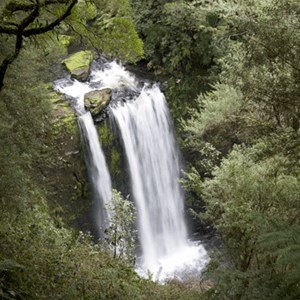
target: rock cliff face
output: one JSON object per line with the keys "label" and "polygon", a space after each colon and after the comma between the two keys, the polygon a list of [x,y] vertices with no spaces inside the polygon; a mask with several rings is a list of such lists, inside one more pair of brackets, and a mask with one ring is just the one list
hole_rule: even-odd
{"label": "rock cliff face", "polygon": [[[91,230],[91,225],[89,215],[92,203],[86,173],[83,156],[83,150],[81,144],[80,135],[75,112],[66,101],[63,95],[53,92],[48,95],[50,95],[52,104],[52,130],[51,143],[49,147],[53,153],[52,163],[44,170],[44,177],[47,178],[47,182],[44,182],[49,192],[49,203],[54,214],[62,218],[68,224],[82,230]],[[55,195],[55,203],[52,198],[51,194]]]}

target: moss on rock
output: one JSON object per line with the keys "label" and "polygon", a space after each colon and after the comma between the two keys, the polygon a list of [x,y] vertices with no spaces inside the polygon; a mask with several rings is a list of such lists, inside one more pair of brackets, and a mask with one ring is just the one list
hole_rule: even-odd
{"label": "moss on rock", "polygon": [[44,184],[46,184],[49,197],[49,204],[53,215],[63,219],[64,222],[78,229],[91,231],[92,227],[89,216],[92,205],[91,197],[87,180],[80,135],[75,111],[70,106],[64,96],[52,90],[52,84],[45,85],[52,108],[52,116],[51,120],[52,126],[51,134],[48,139],[48,151],[52,153],[51,163],[48,164],[42,172],[47,180]]}
{"label": "moss on rock", "polygon": [[98,128],[101,146],[105,154],[106,161],[112,180],[114,187],[117,187],[120,192],[124,195],[130,194],[130,190],[129,183],[130,182],[129,173],[127,169],[127,162],[125,156],[124,150],[120,140],[114,133],[110,123],[109,118],[98,124]]}
{"label": "moss on rock", "polygon": [[64,64],[71,75],[71,77],[80,81],[85,81],[88,79],[90,72],[91,64],[93,60],[94,56],[92,51],[87,50],[85,51],[80,51],[72,55],[66,59],[62,61],[62,64]]}
{"label": "moss on rock", "polygon": [[110,173],[112,177],[120,173],[120,156],[118,151],[116,148],[114,137],[113,133],[108,122],[102,122],[99,126],[99,136],[102,147],[105,154],[107,164],[110,170]]}
{"label": "moss on rock", "polygon": [[112,91],[110,88],[104,88],[104,89],[92,91],[85,94],[84,99],[84,104],[86,109],[90,111],[93,116],[99,115],[101,112],[109,103],[111,101]]}

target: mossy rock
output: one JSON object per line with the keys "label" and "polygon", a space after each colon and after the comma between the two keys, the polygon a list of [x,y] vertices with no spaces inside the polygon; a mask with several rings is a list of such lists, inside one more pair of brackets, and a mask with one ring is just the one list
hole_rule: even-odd
{"label": "mossy rock", "polygon": [[84,95],[84,104],[86,109],[90,111],[93,116],[98,116],[101,112],[109,103],[111,101],[112,91],[110,88],[104,88],[102,89],[89,92]]}
{"label": "mossy rock", "polygon": [[84,51],[81,51],[74,54],[62,61],[62,64],[64,64],[71,75],[71,78],[76,79],[80,81],[86,81],[88,78],[90,73],[91,65],[92,62],[94,58],[93,52],[88,50]]}
{"label": "mossy rock", "polygon": [[53,117],[52,121],[54,128],[59,127],[65,127],[71,134],[77,131],[77,127],[76,116],[75,112],[65,100],[64,97],[56,92],[51,92],[53,93],[49,93],[51,104],[52,102],[52,109]]}

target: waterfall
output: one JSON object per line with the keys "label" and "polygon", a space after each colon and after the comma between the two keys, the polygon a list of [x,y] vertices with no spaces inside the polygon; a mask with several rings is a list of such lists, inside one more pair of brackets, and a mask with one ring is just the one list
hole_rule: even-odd
{"label": "waterfall", "polygon": [[58,80],[55,85],[56,90],[72,98],[73,100],[73,104],[78,116],[78,122],[82,138],[84,142],[86,153],[85,158],[88,174],[91,182],[93,193],[94,207],[93,211],[97,235],[103,237],[103,230],[108,226],[110,218],[110,214],[107,208],[112,196],[112,187],[110,175],[106,163],[105,159],[99,139],[99,136],[90,112],[86,112],[84,106],[84,94],[95,89],[88,84],[67,78],[67,79]]}
{"label": "waterfall", "polygon": [[117,133],[123,142],[131,180],[131,192],[137,208],[139,241],[141,246],[141,254],[138,260],[137,272],[146,277],[151,272],[155,280],[162,280],[166,278],[190,274],[200,274],[208,260],[207,252],[200,243],[189,241],[184,216],[184,197],[178,182],[181,166],[176,142],[166,100],[158,85],[145,84],[140,82],[123,67],[115,62],[111,62],[103,65],[97,65],[93,70],[90,77],[90,82],[83,83],[69,80],[61,81],[56,85],[58,90],[76,99],[74,106],[79,116],[78,120],[82,135],[87,147],[87,164],[92,182],[97,205],[96,210],[98,226],[102,226],[109,217],[109,213],[103,209],[110,200],[111,196],[111,184],[105,161],[91,115],[84,110],[84,94],[92,90],[107,87],[113,89],[113,99],[110,105],[110,114],[111,124],[117,129]]}
{"label": "waterfall", "polygon": [[188,269],[203,268],[199,264],[206,262],[206,253],[203,247],[197,246],[188,242],[186,226],[184,219],[183,195],[178,182],[181,167],[175,139],[166,101],[164,96],[157,85],[143,88],[139,96],[133,101],[128,101],[124,104],[119,104],[112,108],[113,117],[121,134],[128,162],[131,180],[132,192],[137,206],[139,234],[142,251],[141,264],[141,273],[151,272],[158,279],[162,279]]}
{"label": "waterfall", "polygon": [[101,146],[99,142],[99,137],[92,118],[91,114],[88,112],[83,115],[79,116],[78,121],[82,137],[85,142],[87,154],[86,155],[86,163],[89,174],[92,184],[93,191],[93,195],[95,203],[94,212],[97,227],[101,236],[102,233],[101,227],[103,229],[108,227],[110,218],[110,214],[107,208],[111,200],[112,194],[111,179],[107,168],[105,158]]}

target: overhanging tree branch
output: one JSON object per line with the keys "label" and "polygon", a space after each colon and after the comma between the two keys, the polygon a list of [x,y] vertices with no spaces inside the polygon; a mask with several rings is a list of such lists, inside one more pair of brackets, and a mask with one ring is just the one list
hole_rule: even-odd
{"label": "overhanging tree branch", "polygon": [[[11,2],[5,7],[15,11],[19,10],[22,6],[24,12],[30,11],[30,14],[22,20],[20,24],[14,24],[18,28],[13,28],[6,26],[0,25],[0,33],[2,33],[16,36],[16,41],[15,46],[14,53],[7,56],[2,62],[0,66],[0,92],[2,88],[4,83],[4,79],[7,69],[14,61],[18,56],[23,45],[23,38],[28,37],[32,35],[37,35],[45,33],[52,30],[57,26],[71,14],[73,7],[77,4],[78,0],[46,0],[42,1],[36,0],[36,4],[30,4],[18,6],[17,2]],[[49,24],[43,27],[26,29],[29,25],[33,24],[35,20],[39,17],[41,7],[52,4],[58,4],[56,3],[65,4],[69,3],[65,11],[57,18]],[[29,5],[31,9],[28,9]]]}
{"label": "overhanging tree branch", "polygon": [[33,9],[29,15],[25,18],[23,20],[19,26],[18,25],[17,31],[18,29],[18,34],[23,34],[24,29],[32,23],[34,22],[34,21],[39,15],[40,6],[37,4],[36,3]]}
{"label": "overhanging tree branch", "polygon": [[14,28],[3,26],[0,25],[0,34],[2,33],[6,34],[17,35],[18,31],[16,28]]}
{"label": "overhanging tree branch", "polygon": [[40,34],[45,33],[52,30],[57,26],[65,19],[70,15],[73,8],[78,1],[79,0],[72,0],[70,4],[64,13],[54,21],[46,26],[38,28],[32,28],[25,30],[24,29],[23,36],[28,37],[32,35],[36,35]]}
{"label": "overhanging tree branch", "polygon": [[[10,2],[5,6],[5,10],[11,13],[16,13],[14,12],[20,11],[27,12],[33,10],[36,5],[37,4],[31,3],[26,4],[14,2]],[[39,5],[41,7],[52,4],[66,4],[70,1],[66,0],[43,0],[45,1],[41,1]]]}
{"label": "overhanging tree branch", "polygon": [[23,41],[23,30],[37,18],[39,14],[39,6],[36,4],[34,8],[29,15],[25,18],[23,20],[16,30],[17,30],[16,39],[15,49],[13,54],[9,55],[5,58],[1,64],[0,69],[0,90],[2,89],[5,75],[6,72],[8,67],[18,56],[22,47]]}

